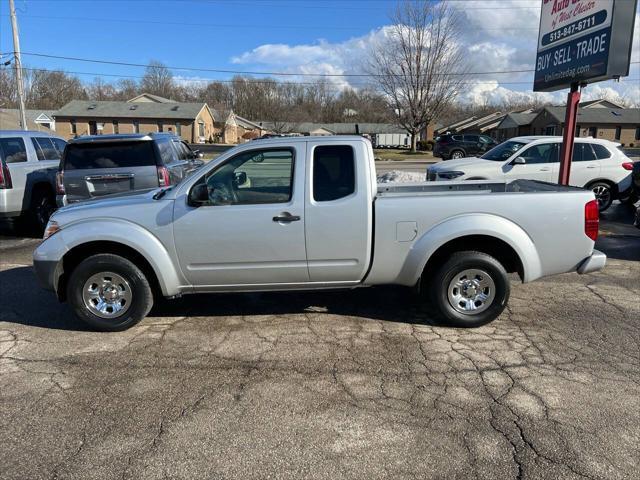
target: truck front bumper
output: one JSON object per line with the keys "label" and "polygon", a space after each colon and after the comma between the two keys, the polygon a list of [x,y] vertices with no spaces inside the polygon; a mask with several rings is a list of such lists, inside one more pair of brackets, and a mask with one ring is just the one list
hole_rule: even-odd
{"label": "truck front bumper", "polygon": [[33,264],[35,273],[41,287],[47,290],[53,291],[57,293],[58,285],[62,272],[62,262],[43,260],[34,260]]}
{"label": "truck front bumper", "polygon": [[603,269],[606,263],[607,258],[605,254],[595,249],[592,254],[580,263],[577,270],[578,274],[585,274],[597,271]]}

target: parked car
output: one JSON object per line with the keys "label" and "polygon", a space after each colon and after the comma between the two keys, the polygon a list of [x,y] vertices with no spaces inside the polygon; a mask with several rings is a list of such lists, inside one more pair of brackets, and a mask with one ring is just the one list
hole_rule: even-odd
{"label": "parked car", "polygon": [[51,214],[55,209],[55,176],[66,142],[61,138],[40,131],[2,130],[0,134],[0,218],[25,218],[28,222],[30,227],[43,231]]}
{"label": "parked car", "polygon": [[34,267],[41,283],[69,302],[76,316],[100,330],[125,330],[148,315],[155,296],[171,297],[200,292],[257,291],[364,287],[392,283],[416,288],[429,298],[442,317],[451,325],[473,327],[494,320],[508,303],[510,288],[508,272],[517,272],[524,282],[563,272],[587,273],[603,268],[607,256],[593,249],[598,230],[598,207],[592,191],[528,181],[478,183],[403,185],[377,185],[371,142],[359,136],[280,138],[250,142],[229,150],[177,186],[72,205],[58,211],[49,222],[44,240],[34,252]]}
{"label": "parked car", "polygon": [[152,133],[150,134],[126,134],[82,136],[70,141],[62,159],[57,177],[57,202],[59,206],[116,193],[169,186],[178,183],[203,164],[202,158],[177,136],[167,133]]}
{"label": "parked car", "polygon": [[443,160],[464,158],[484,153],[499,144],[494,139],[486,135],[472,134],[444,134],[436,138],[433,152],[434,156],[442,158]]}
{"label": "parked car", "polygon": [[[466,158],[438,164],[427,168],[427,181],[451,180],[501,180],[528,179],[556,183],[559,175],[559,155],[562,137],[539,136],[515,137],[499,145],[480,157]],[[587,188],[594,192],[599,203],[600,211],[606,210],[619,193],[630,188],[631,178],[629,169],[632,161],[618,148],[619,144],[610,141],[590,138],[576,138],[569,185]]]}

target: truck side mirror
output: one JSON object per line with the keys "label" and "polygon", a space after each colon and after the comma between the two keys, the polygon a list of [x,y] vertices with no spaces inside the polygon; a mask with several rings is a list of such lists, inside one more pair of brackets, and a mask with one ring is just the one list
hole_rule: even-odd
{"label": "truck side mirror", "polygon": [[206,183],[199,183],[194,186],[191,190],[189,194],[188,201],[188,205],[194,207],[199,207],[203,205],[208,204],[209,200],[209,195],[208,188]]}
{"label": "truck side mirror", "polygon": [[524,165],[526,164],[526,160],[525,158],[520,156],[515,158],[512,163],[514,165]]}

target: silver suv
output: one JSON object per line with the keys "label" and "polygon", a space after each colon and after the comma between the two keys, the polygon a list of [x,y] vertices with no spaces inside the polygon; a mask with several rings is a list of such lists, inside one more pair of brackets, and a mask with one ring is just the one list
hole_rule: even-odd
{"label": "silver suv", "polygon": [[59,206],[116,193],[170,186],[178,183],[192,172],[203,164],[200,153],[193,150],[177,136],[165,133],[154,133],[150,134],[128,134],[84,136],[70,141],[60,164],[60,169],[57,176],[57,202]]}
{"label": "silver suv", "polygon": [[43,230],[56,206],[55,201],[55,175],[66,143],[63,139],[44,132],[15,130],[0,130],[0,218],[6,218],[15,219],[21,217],[26,219],[31,227],[37,230]]}

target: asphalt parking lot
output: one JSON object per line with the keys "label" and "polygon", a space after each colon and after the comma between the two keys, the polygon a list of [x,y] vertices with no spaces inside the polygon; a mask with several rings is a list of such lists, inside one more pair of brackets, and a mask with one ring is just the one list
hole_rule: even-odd
{"label": "asphalt parking lot", "polygon": [[617,205],[604,215],[598,247],[611,256],[604,271],[589,275],[566,274],[525,285],[514,283],[510,306],[496,322],[475,330],[442,328],[408,291],[395,288],[362,289],[354,292],[193,296],[158,306],[146,321],[124,333],[104,334],[88,331],[50,294],[39,289],[31,270],[31,252],[38,241],[0,233],[0,479],[290,478],[637,478],[640,448],[640,231],[631,227],[631,211]]}

